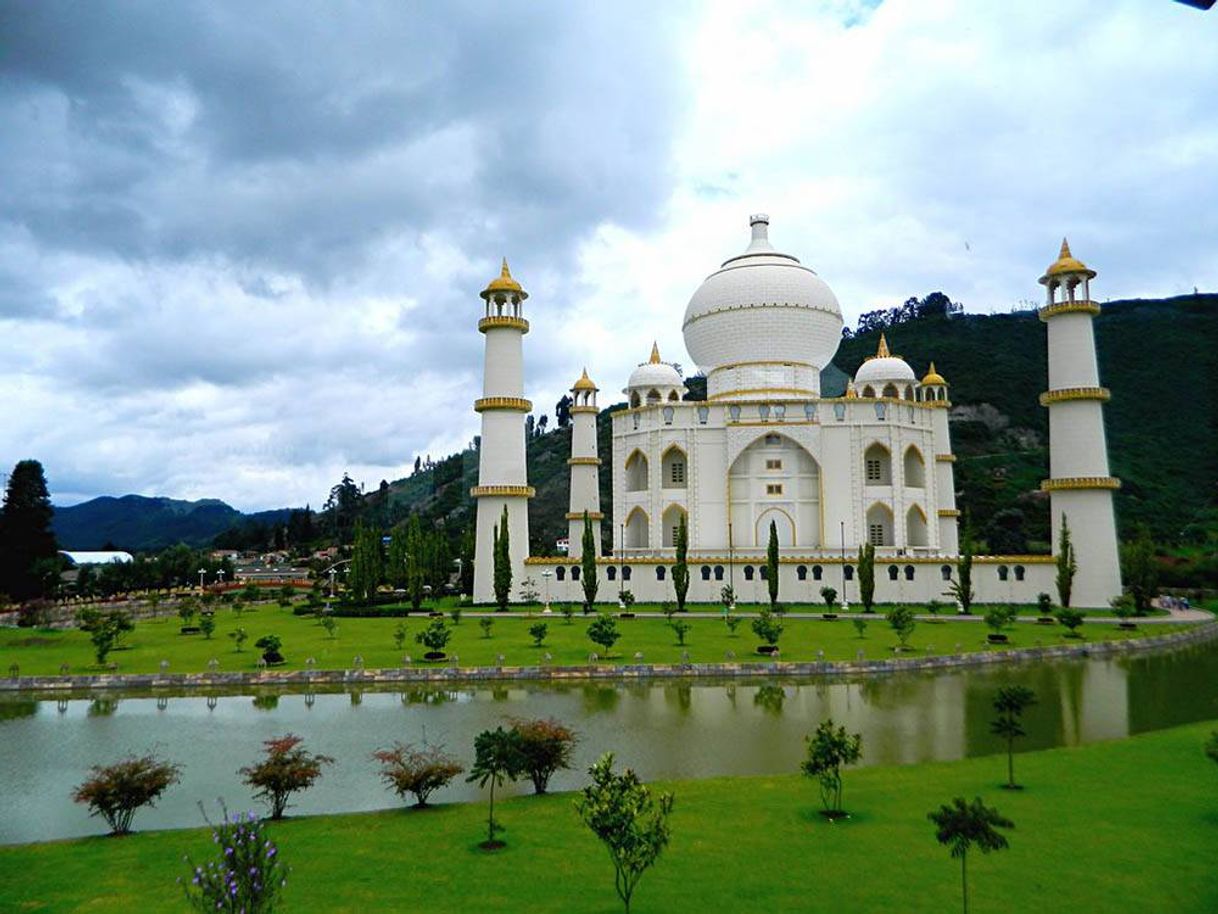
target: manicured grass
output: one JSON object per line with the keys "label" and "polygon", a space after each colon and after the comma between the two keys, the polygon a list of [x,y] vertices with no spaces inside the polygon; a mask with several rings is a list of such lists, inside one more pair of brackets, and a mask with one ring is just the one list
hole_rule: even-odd
{"label": "manicured grass", "polygon": [[[948,912],[959,910],[959,866],[935,841],[926,814],[954,796],[980,796],[1015,822],[1009,851],[989,856],[969,854],[972,911],[1210,912],[1218,909],[1218,881],[1212,861],[1218,833],[1218,767],[1204,757],[1200,746],[1218,721],[1083,747],[1022,754],[1016,761],[1023,792],[1000,790],[1006,757],[846,772],[844,800],[854,817],[832,825],[819,817],[817,787],[798,775],[681,782],[657,786],[675,791],[671,846],[640,884],[634,912],[798,912],[813,911]],[[598,912],[619,912],[607,855],[574,814],[571,795],[514,798],[496,806],[508,846],[494,855],[479,851],[487,807],[477,804],[288,820],[270,827],[292,869],[284,909],[293,912]],[[184,830],[0,848],[0,909],[33,912],[185,911],[174,879],[185,872],[182,856],[208,854],[212,846],[206,831]]]}
{"label": "manicured grass", "polygon": [[[425,650],[414,638],[431,621],[421,614],[405,619],[409,635],[402,652],[395,647],[392,635],[402,618],[338,618],[336,636],[332,639],[312,616],[293,616],[290,610],[265,605],[238,618],[231,609],[218,609],[214,637],[180,634],[177,616],[139,622],[109,658],[124,673],[158,673],[162,659],[169,661],[169,672],[207,671],[210,658],[218,659],[220,670],[256,670],[260,652],[253,643],[267,633],[281,636],[287,669],[305,668],[307,658],[315,658],[317,669],[349,669],[358,654],[368,668],[400,666],[404,653],[420,659]],[[553,665],[585,664],[591,653],[605,654],[585,636],[588,620],[578,613],[569,624],[557,613],[544,617],[495,614],[491,638],[484,637],[476,617],[465,614],[446,650],[459,658],[460,666],[495,665],[501,653],[506,666],[537,665],[548,652]],[[663,618],[640,618],[616,621],[622,636],[613,649],[612,662],[632,664],[640,651],[646,663],[676,663],[687,650],[691,662],[723,662],[730,651],[741,661],[762,659],[755,652],[759,642],[745,617],[733,637],[719,617],[689,613],[686,617],[692,626],[683,648]],[[821,650],[827,660],[855,660],[860,650],[866,659],[892,658],[896,638],[880,614],[870,617],[864,638],[859,638],[850,620],[788,619],[780,644],[782,660],[817,660]],[[57,674],[65,662],[73,673],[99,672],[87,634],[77,630],[0,629],[0,676],[16,663],[22,675]],[[985,643],[988,629],[977,622],[920,622],[910,642],[918,654],[995,649]],[[1021,622],[1008,632],[1010,648],[1080,642],[1064,638],[1064,628]],[[1181,626],[1158,624],[1124,632],[1112,624],[1085,624],[1081,630],[1090,642],[1167,633]],[[541,619],[548,623],[548,636],[543,648],[534,647],[527,628]],[[240,625],[250,634],[243,651],[237,652],[228,634]]]}

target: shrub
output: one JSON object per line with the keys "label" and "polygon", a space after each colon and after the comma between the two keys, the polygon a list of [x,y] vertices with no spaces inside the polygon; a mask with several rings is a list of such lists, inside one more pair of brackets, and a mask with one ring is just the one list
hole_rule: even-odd
{"label": "shrub", "polygon": [[1138,610],[1134,599],[1128,592],[1117,597],[1113,598],[1110,602],[1114,615],[1122,621],[1127,621],[1132,617],[1138,614]]}
{"label": "shrub", "polygon": [[183,626],[190,626],[197,612],[197,607],[195,603],[191,598],[181,600],[178,607],[178,614]]}
{"label": "shrub", "polygon": [[616,623],[609,615],[601,614],[588,625],[587,634],[590,640],[604,648],[607,656],[620,637],[620,633],[617,629]]}
{"label": "shrub", "polygon": [[1012,606],[994,606],[985,613],[984,621],[994,634],[999,634],[1005,629],[1010,628],[1014,623],[1018,612]]}
{"label": "shrub", "polygon": [[425,630],[416,634],[416,642],[426,647],[431,653],[442,653],[452,636],[452,631],[442,619],[434,618]]}
{"label": "shrub", "polygon": [[751,628],[755,635],[765,644],[771,646],[777,645],[784,629],[784,624],[767,609],[763,609],[756,618],[751,621]]}
{"label": "shrub", "polygon": [[834,729],[834,721],[830,718],[819,725],[815,733],[807,738],[807,756],[800,768],[806,776],[819,779],[823,810],[827,816],[834,817],[846,815],[842,804],[842,784],[841,767],[856,763],[861,756],[861,733],[848,734],[844,726]]}
{"label": "shrub", "polygon": [[237,627],[234,631],[230,632],[228,636],[234,641],[236,653],[242,651],[244,642],[248,639],[248,635],[246,631],[243,627]]}
{"label": "shrub", "polygon": [[1070,607],[1062,606],[1057,609],[1055,614],[1060,624],[1067,628],[1069,637],[1079,637],[1076,630],[1083,624],[1085,617],[1082,611]]}
{"label": "shrub", "polygon": [[1040,592],[1037,597],[1038,614],[1043,617],[1047,617],[1053,614],[1052,598],[1048,593]]}
{"label": "shrub", "polygon": [[926,608],[931,615],[936,615],[943,609],[944,605],[942,602],[936,599],[932,599],[928,601]]}
{"label": "shrub", "polygon": [[514,781],[522,772],[523,758],[521,752],[519,735],[513,731],[498,727],[494,730],[485,730],[475,738],[475,760],[467,778],[467,782],[476,782],[484,789],[490,784],[487,840],[480,845],[483,849],[492,850],[503,846],[494,835],[503,828],[494,819],[494,799],[496,786],[502,786],[505,781]]}
{"label": "shrub", "polygon": [[636,600],[635,596],[631,590],[624,589],[618,594],[620,602],[627,610],[635,604]]}
{"label": "shrub", "polygon": [[669,626],[673,631],[677,638],[679,645],[684,646],[686,636],[692,627],[692,625],[689,621],[682,619],[669,622]]}
{"label": "shrub", "polygon": [[449,615],[454,625],[459,625],[462,617],[462,609],[458,605],[449,610]]}
{"label": "shrub", "polygon": [[264,740],[265,758],[256,764],[239,769],[238,773],[243,775],[246,784],[257,789],[254,796],[265,800],[270,808],[271,818],[276,820],[282,818],[290,794],[309,788],[321,775],[323,765],[333,763],[333,758],[323,755],[314,755],[301,747],[302,738],[289,733],[281,737]]}
{"label": "shrub", "polygon": [[856,630],[857,636],[861,639],[865,637],[865,631],[867,627],[867,620],[860,617],[855,617],[851,619],[853,625]]}
{"label": "shrub", "polygon": [[325,629],[328,638],[332,640],[336,638],[337,624],[336,620],[331,615],[323,615],[320,621],[321,626]]}
{"label": "shrub", "polygon": [[567,624],[571,624],[574,616],[574,608],[570,603],[565,603],[560,606],[560,612]]}
{"label": "shrub", "polygon": [[216,624],[214,614],[210,613],[206,613],[201,616],[199,626],[206,639],[210,640],[216,628]]}
{"label": "shrub", "polygon": [[180,781],[180,767],[149,754],[141,757],[129,757],[107,766],[92,766],[90,777],[76,788],[72,795],[73,801],[89,805],[91,815],[101,815],[115,836],[128,833],[135,813],[140,807],[153,804],[167,788]]}
{"label": "shrub", "polygon": [[90,635],[97,663],[104,664],[108,655],[118,644],[123,634],[134,630],[134,625],[129,614],[120,610],[114,610],[104,613],[95,609],[87,608],[81,610],[77,616],[79,627]]}
{"label": "shrub", "polygon": [[412,745],[395,743],[392,748],[379,750],[372,755],[381,765],[380,778],[403,799],[409,794],[415,797],[414,808],[425,808],[429,796],[436,790],[445,786],[465,770],[463,766],[437,746],[416,748]]}
{"label": "shrub", "polygon": [[265,825],[253,812],[230,819],[225,810],[223,822],[211,828],[215,858],[200,865],[186,858],[191,871],[189,884],[181,879],[188,902],[195,909],[202,912],[242,912],[246,914],[271,914],[278,902],[281,891],[286,885],[287,867],[283,864],[276,845],[265,834]]}
{"label": "shrub", "polygon": [[550,778],[557,770],[569,768],[577,738],[574,731],[555,719],[538,719],[534,720],[514,719],[511,723],[511,729],[518,736],[517,745],[520,755],[520,769],[531,778],[536,794],[546,793]]}
{"label": "shrub", "polygon": [[720,602],[725,606],[725,612],[731,612],[735,605],[735,593],[733,588],[729,585],[724,585],[720,591]]}
{"label": "shrub", "polygon": [[394,628],[393,638],[396,650],[399,651],[403,650],[408,633],[406,622],[401,622]]}
{"label": "shrub", "polygon": [[733,614],[728,614],[723,618],[731,636],[735,637],[736,630],[741,622],[741,617]]}
{"label": "shrub", "polygon": [[541,647],[548,633],[548,625],[543,622],[537,622],[530,626],[528,631],[534,642],[535,646]]}
{"label": "shrub", "polygon": [[272,634],[261,637],[255,642],[255,646],[263,651],[262,658],[268,663],[279,663],[283,662],[284,658],[281,652],[282,646],[282,640],[280,636]]}
{"label": "shrub", "polygon": [[488,617],[482,617],[479,621],[479,625],[482,630],[484,638],[489,639],[491,638],[491,632],[495,619]]}
{"label": "shrub", "polygon": [[886,614],[886,620],[898,638],[901,649],[908,649],[908,642],[916,626],[916,616],[910,607],[902,605],[894,608]]}
{"label": "shrub", "polygon": [[832,609],[836,602],[838,594],[835,588],[828,586],[823,586],[819,592],[827,608]]}
{"label": "shrub", "polygon": [[[51,624],[51,611],[52,605],[49,600],[34,599],[22,603],[17,607],[19,627],[45,627]],[[4,604],[0,602],[0,609]]]}

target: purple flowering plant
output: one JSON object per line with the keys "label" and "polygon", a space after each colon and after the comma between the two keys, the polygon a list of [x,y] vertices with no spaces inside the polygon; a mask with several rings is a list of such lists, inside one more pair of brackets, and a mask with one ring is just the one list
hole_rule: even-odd
{"label": "purple flowering plant", "polygon": [[269,914],[274,911],[285,886],[288,869],[281,859],[276,845],[266,834],[264,822],[253,812],[231,815],[224,809],[222,823],[211,823],[214,852],[210,859],[197,863],[187,857],[183,858],[189,868],[189,875],[178,879],[191,906],[199,911],[232,914]]}

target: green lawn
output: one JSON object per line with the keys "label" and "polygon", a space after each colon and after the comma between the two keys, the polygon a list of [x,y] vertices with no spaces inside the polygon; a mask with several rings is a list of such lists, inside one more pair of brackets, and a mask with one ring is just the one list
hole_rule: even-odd
{"label": "green lawn", "polygon": [[[402,618],[339,618],[333,639],[312,616],[293,616],[291,611],[266,604],[238,619],[231,609],[218,609],[214,637],[179,634],[180,620],[175,616],[140,622],[109,659],[124,673],[159,672],[161,660],[168,660],[170,672],[203,672],[214,657],[222,670],[256,670],[260,653],[252,644],[264,634],[280,635],[288,669],[305,668],[307,658],[314,657],[317,669],[349,668],[358,654],[368,668],[400,666],[404,652],[420,659],[425,649],[414,638],[431,621],[421,614],[404,620],[409,633],[403,652],[396,649],[392,635]],[[446,650],[463,666],[494,665],[501,653],[507,666],[539,665],[548,651],[552,664],[587,664],[590,652],[605,653],[586,637],[587,619],[578,613],[569,625],[558,613],[548,616],[495,615],[491,638],[484,637],[476,617],[465,614]],[[754,652],[759,642],[745,617],[733,637],[719,616],[687,614],[692,627],[682,648],[663,618],[617,620],[622,637],[613,649],[614,662],[634,662],[638,651],[647,663],[678,663],[686,650],[692,662],[723,662],[730,651],[740,660],[762,659]],[[880,614],[869,619],[864,638],[859,638],[850,620],[788,619],[780,644],[783,660],[817,660],[822,650],[826,660],[854,660],[860,650],[869,659],[892,657],[896,638]],[[0,629],[0,676],[16,664],[21,675],[57,674],[65,662],[73,673],[99,672],[87,634],[77,630]],[[986,650],[986,628],[978,622],[920,622],[910,642],[920,654]],[[1020,622],[1009,633],[1010,647],[1078,643],[1065,637],[1062,627]],[[1085,624],[1081,630],[1089,641],[1163,634],[1182,626],[1155,624],[1124,632],[1112,624]],[[534,647],[527,628],[544,618],[549,631],[543,648]],[[240,625],[250,634],[242,652],[236,652],[228,634]]]}
{"label": "green lawn", "polygon": [[[1016,771],[1026,790],[1013,793],[997,788],[1005,773],[1005,757],[846,772],[845,801],[855,817],[833,825],[819,819],[815,784],[796,776],[718,779],[662,785],[676,793],[672,843],[656,868],[645,876],[635,899],[634,912],[949,912],[959,909],[959,867],[935,841],[926,813],[956,795],[981,796],[1015,822],[1009,852],[969,858],[973,911],[1211,912],[1218,909],[1218,878],[1212,858],[1218,831],[1218,768],[1203,756],[1200,746],[1217,721],[1111,742],[1020,755]],[[573,813],[571,795],[514,798],[498,807],[509,847],[490,856],[476,848],[484,830],[484,804],[442,806],[422,813],[403,810],[287,820],[271,829],[292,869],[284,909],[293,912],[598,912],[618,912],[607,855]],[[206,831],[188,830],[0,848],[0,910],[36,912],[185,911],[174,881],[183,872],[182,855],[204,855],[212,847]]]}

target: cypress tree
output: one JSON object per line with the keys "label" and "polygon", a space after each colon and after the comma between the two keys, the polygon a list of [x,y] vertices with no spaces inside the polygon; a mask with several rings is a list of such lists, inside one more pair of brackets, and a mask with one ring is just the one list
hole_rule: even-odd
{"label": "cypress tree", "polygon": [[405,589],[407,581],[407,556],[409,550],[406,531],[399,527],[393,530],[388,549],[386,577],[391,586],[397,589]]}
{"label": "cypress tree", "polygon": [[1060,605],[1069,608],[1071,599],[1073,579],[1077,571],[1077,564],[1066,516],[1063,512],[1059,540],[1059,546],[1056,561],[1056,587],[1058,591]]}
{"label": "cypress tree", "polygon": [[473,592],[474,564],[476,548],[476,535],[473,526],[467,528],[462,538],[461,553],[461,592],[471,597]]}
{"label": "cypress tree", "polygon": [[348,577],[351,594],[357,602],[370,603],[374,598],[382,576],[382,561],[380,537],[375,527],[365,525],[361,519],[356,521],[352,560]]}
{"label": "cypress tree", "polygon": [[779,551],[778,538],[775,521],[771,521],[769,531],[766,560],[768,590],[771,607],[772,611],[777,603],[779,591]]}
{"label": "cypress tree", "polygon": [[689,585],[689,573],[687,561],[688,540],[687,517],[682,513],[679,523],[676,540],[676,561],[672,571],[672,577],[678,612],[684,612]]}
{"label": "cypress tree", "polygon": [[581,583],[585,598],[584,607],[586,612],[591,612],[599,587],[597,574],[595,540],[589,513],[584,510],[584,528],[582,536],[581,570]]}
{"label": "cypress tree", "polygon": [[406,577],[405,584],[412,609],[417,612],[421,607],[424,594],[423,552],[424,548],[422,531],[419,516],[414,513],[408,522],[406,536]]}
{"label": "cypress tree", "polygon": [[501,523],[495,527],[494,548],[493,588],[500,611],[506,610],[510,598],[512,582],[512,572],[510,555],[509,522],[507,507],[505,504],[502,512]]}
{"label": "cypress tree", "polygon": [[875,546],[869,542],[859,548],[858,569],[858,575],[860,600],[866,612],[871,612],[874,603],[875,581]]}
{"label": "cypress tree", "polygon": [[16,464],[9,479],[0,516],[0,590],[19,600],[37,596],[44,591],[44,582],[36,572],[36,564],[57,558],[58,545],[51,527],[53,512],[42,465],[36,460],[23,460]]}

